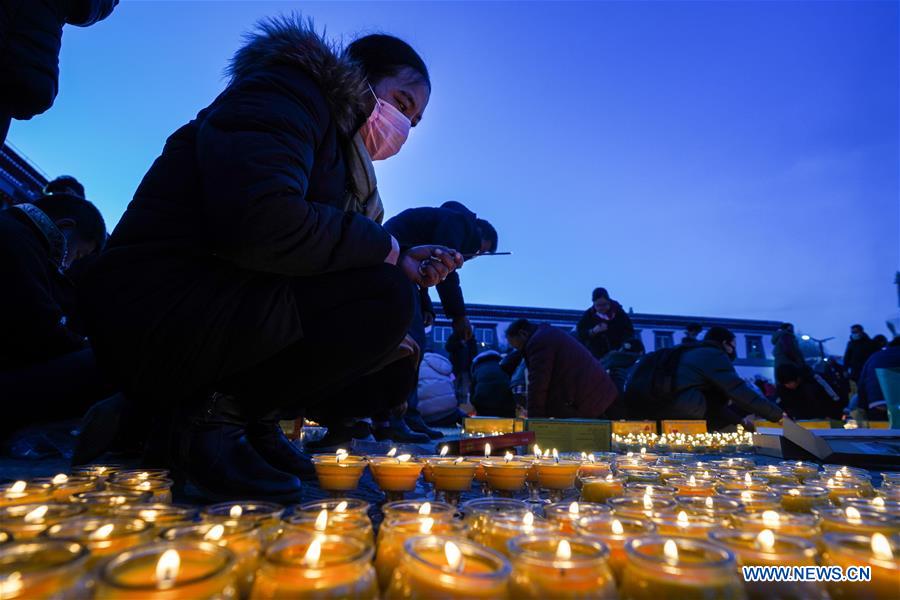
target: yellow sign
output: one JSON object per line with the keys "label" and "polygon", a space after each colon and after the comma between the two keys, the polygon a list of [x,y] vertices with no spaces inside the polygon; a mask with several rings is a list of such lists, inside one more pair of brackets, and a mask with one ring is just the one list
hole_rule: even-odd
{"label": "yellow sign", "polygon": [[663,434],[672,434],[676,433],[691,434],[698,434],[707,433],[707,424],[705,420],[661,420],[661,429]]}
{"label": "yellow sign", "polygon": [[655,434],[657,431],[657,423],[654,421],[612,421],[612,433],[620,435],[635,434]]}
{"label": "yellow sign", "polygon": [[524,431],[524,423],[523,419],[509,418],[485,417],[465,417],[463,427],[464,433],[506,434]]}

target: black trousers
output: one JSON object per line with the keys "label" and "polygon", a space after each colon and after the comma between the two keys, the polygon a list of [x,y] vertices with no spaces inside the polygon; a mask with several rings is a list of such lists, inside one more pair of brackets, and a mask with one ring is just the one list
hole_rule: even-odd
{"label": "black trousers", "polygon": [[4,414],[0,421],[0,439],[20,428],[45,422],[80,418],[91,405],[115,392],[103,377],[98,367],[92,350],[86,349],[13,370],[0,372],[0,405]]}
{"label": "black trousers", "polygon": [[274,356],[251,368],[216,385],[216,391],[235,395],[249,414],[261,417],[277,410],[282,418],[294,418],[305,411],[320,418],[364,416],[402,402],[415,382],[415,365],[409,360],[401,360],[376,373],[370,372],[398,347],[410,325],[414,308],[409,282],[399,269],[388,264],[374,267],[296,279],[293,285],[304,330],[304,338]]}

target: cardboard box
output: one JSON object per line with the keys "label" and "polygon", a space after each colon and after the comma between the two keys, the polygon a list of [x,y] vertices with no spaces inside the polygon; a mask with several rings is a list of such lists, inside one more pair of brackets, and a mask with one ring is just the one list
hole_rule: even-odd
{"label": "cardboard box", "polygon": [[657,425],[656,421],[612,421],[612,433],[620,435],[626,435],[630,433],[635,434],[653,434],[657,433]]}
{"label": "cardboard box", "polygon": [[900,430],[888,429],[808,429],[788,418],[784,418],[783,435],[789,441],[795,444],[819,460],[839,464],[847,464],[870,468],[895,468],[900,462]]}
{"label": "cardboard box", "polygon": [[448,445],[450,455],[484,455],[485,443],[490,443],[493,455],[503,455],[505,451],[520,447],[527,450],[535,443],[535,435],[530,432],[517,432],[492,436],[466,437],[455,440],[439,441],[438,446]]}
{"label": "cardboard box", "polygon": [[707,424],[705,420],[661,420],[661,433],[666,434],[680,433],[687,434],[698,434],[707,433]]}
{"label": "cardboard box", "polygon": [[542,448],[555,448],[560,451],[578,452],[609,451],[611,439],[611,422],[607,420],[579,419],[526,419],[526,430],[535,433],[535,442]]}
{"label": "cardboard box", "polygon": [[463,433],[483,433],[487,434],[498,433],[511,433],[520,432],[525,430],[523,419],[513,418],[479,417],[465,417],[463,425]]}

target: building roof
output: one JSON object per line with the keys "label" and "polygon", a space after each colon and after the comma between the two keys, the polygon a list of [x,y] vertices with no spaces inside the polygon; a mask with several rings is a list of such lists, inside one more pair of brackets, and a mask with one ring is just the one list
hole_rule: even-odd
{"label": "building roof", "polygon": [[23,156],[9,145],[5,143],[0,149],[0,205],[26,202],[40,195],[47,182],[47,178]]}
{"label": "building roof", "polygon": [[[722,326],[736,331],[770,333],[775,331],[781,325],[781,321],[674,315],[666,315],[642,313],[628,313],[637,329],[647,328],[682,329],[689,323],[700,323],[706,328],[713,326]],[[523,318],[537,321],[574,324],[583,315],[584,309],[561,309],[502,305],[466,304],[466,310],[471,320],[510,321]],[[435,303],[436,316],[441,319],[445,317],[440,303]]]}

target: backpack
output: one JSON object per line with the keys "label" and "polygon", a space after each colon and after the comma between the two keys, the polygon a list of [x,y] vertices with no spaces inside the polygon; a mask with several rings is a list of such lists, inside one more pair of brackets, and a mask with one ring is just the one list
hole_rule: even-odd
{"label": "backpack", "polygon": [[692,345],[683,345],[657,350],[644,355],[633,368],[625,384],[624,396],[627,418],[655,419],[660,412],[661,408],[674,400],[676,389],[676,375],[683,353],[702,346],[702,343]]}

